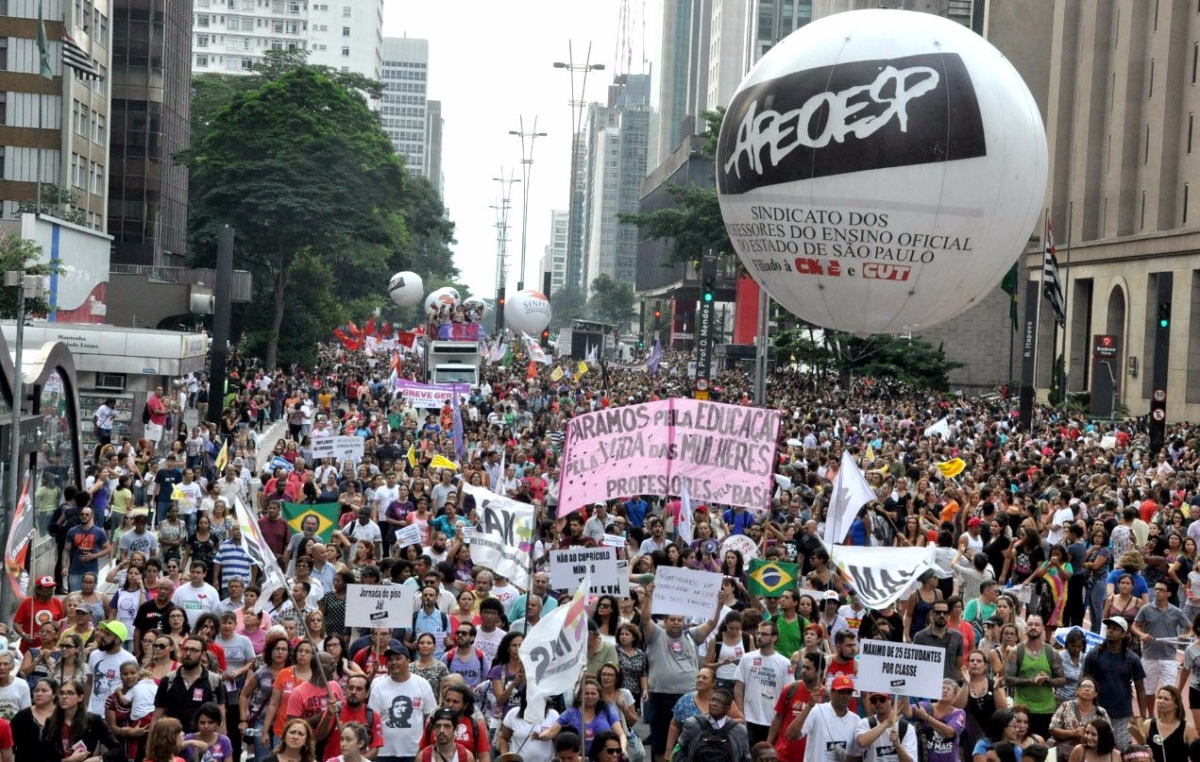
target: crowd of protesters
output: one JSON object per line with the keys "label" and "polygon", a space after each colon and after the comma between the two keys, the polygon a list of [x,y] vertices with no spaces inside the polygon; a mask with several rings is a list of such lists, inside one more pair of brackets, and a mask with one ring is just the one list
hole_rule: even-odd
{"label": "crowd of protesters", "polygon": [[[558,487],[566,421],[591,410],[690,395],[686,356],[668,352],[657,370],[600,363],[585,373],[516,363],[485,365],[484,380],[461,404],[462,446],[455,446],[453,407],[419,408],[395,393],[388,359],[325,347],[316,366],[267,372],[235,354],[228,392],[217,401],[202,378],[186,381],[164,410],[221,404],[221,424],[177,427],[172,442],[102,441],[81,484],[62,484],[50,473],[35,499],[60,544],[62,576],[36,579],[12,622],[8,649],[0,652],[0,760],[197,760],[461,760],[719,762],[780,759],[784,762],[1003,762],[1055,753],[1063,762],[1180,761],[1192,752],[1200,715],[1200,646],[1185,647],[1200,610],[1198,446],[1190,424],[1169,427],[1167,446],[1155,454],[1140,422],[1096,423],[1039,408],[1029,430],[1018,426],[1010,400],[935,394],[871,378],[848,382],[787,369],[771,375],[767,399],[783,413],[770,509],[696,505],[691,541],[679,537],[679,495],[630,495],[560,507]],[[563,597],[548,575],[548,550],[600,544],[606,535],[622,535],[631,574],[630,597],[598,596],[589,601],[588,658],[582,681],[535,722],[528,720],[521,643]],[[846,542],[863,546],[936,546],[939,568],[916,579],[895,606],[866,608],[821,541],[831,484],[845,450],[859,463],[878,496],[858,513]],[[471,560],[468,529],[478,520],[466,484],[480,485],[538,508],[535,572],[528,590]],[[944,648],[945,681],[939,695],[913,698],[855,690],[858,646],[869,638]],[[665,565],[721,572],[726,580],[708,621],[652,616],[653,573]],[[356,583],[408,586],[416,603],[410,628],[346,627],[346,589]],[[751,538],[760,557],[798,564],[798,583],[766,598],[750,592],[747,557],[722,545],[733,534]],[[237,512],[248,512],[287,577],[287,586],[262,595],[263,574],[245,550]],[[282,517],[283,503],[338,503],[341,520],[325,535],[314,518],[295,529]],[[312,441],[335,434],[363,437],[363,459],[342,463],[312,457]],[[740,369],[713,378],[712,395],[725,403],[752,405],[752,378]],[[420,359],[406,355],[398,375],[420,379]],[[936,467],[957,457],[965,467],[952,479]],[[421,544],[404,545],[396,533],[416,525]],[[275,442],[259,438],[277,422],[284,433]],[[454,461],[455,469],[430,467],[435,455]],[[926,428],[944,418],[944,433],[927,437]]]}

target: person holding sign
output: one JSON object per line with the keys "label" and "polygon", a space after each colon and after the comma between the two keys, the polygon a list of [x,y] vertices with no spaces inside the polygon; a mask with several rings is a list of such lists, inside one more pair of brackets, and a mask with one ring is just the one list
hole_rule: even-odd
{"label": "person holding sign", "polygon": [[862,762],[915,762],[918,757],[917,729],[899,715],[890,695],[883,693],[873,693],[866,698],[872,715],[857,721],[855,741],[863,750]]}
{"label": "person holding sign", "polygon": [[834,679],[827,703],[820,703],[816,700],[811,701],[800,715],[791,722],[786,731],[787,740],[794,741],[806,736],[805,762],[845,762],[847,756],[855,756],[856,732],[859,718],[848,709],[855,689],[854,682],[849,676],[841,676]]}
{"label": "person holding sign", "polygon": [[713,614],[706,623],[684,630],[684,616],[668,615],[661,626],[652,621],[652,605],[655,584],[650,582],[642,599],[641,624],[646,643],[647,661],[650,666],[648,682],[651,711],[650,722],[653,756],[656,762],[666,759],[666,741],[675,702],[691,689],[700,664],[697,646],[705,641],[716,626],[721,609],[720,599],[714,601]]}

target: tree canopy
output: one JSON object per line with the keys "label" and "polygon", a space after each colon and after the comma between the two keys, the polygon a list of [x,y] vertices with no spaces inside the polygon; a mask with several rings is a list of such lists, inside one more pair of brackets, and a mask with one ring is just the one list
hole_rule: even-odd
{"label": "tree canopy", "polygon": [[457,279],[452,256],[453,226],[430,183],[405,171],[403,158],[396,154],[376,113],[368,107],[367,96],[380,92],[369,79],[304,64],[298,53],[273,55],[254,77],[235,79],[210,74],[196,78],[193,148],[179,157],[190,167],[190,236],[195,262],[208,267],[215,261],[216,232],[223,223],[234,227],[237,267],[251,270],[255,279],[255,303],[235,312],[235,328],[244,332],[251,350],[261,352],[268,368],[282,361],[304,360],[305,350],[347,320],[390,304],[385,287],[392,272],[409,269],[420,273],[426,282]]}
{"label": "tree canopy", "polygon": [[846,388],[854,376],[892,379],[924,388],[940,391],[949,390],[949,373],[963,364],[948,360],[941,346],[935,347],[923,340],[883,335],[858,336],[846,333],[827,331],[818,336],[817,329],[804,328],[782,331],[773,338],[777,364],[798,363],[807,366],[810,372],[818,375],[835,374]]}
{"label": "tree canopy", "polygon": [[601,274],[591,282],[592,296],[589,303],[590,311],[597,320],[612,324],[623,325],[635,316],[634,306],[635,296],[632,287],[628,282],[615,280],[606,274]]}

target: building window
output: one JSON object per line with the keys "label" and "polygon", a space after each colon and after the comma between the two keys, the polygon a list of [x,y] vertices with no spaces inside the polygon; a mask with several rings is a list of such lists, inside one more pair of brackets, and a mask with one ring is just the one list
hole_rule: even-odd
{"label": "building window", "polygon": [[352,14],[352,10],[351,6],[343,6],[343,14],[342,12],[343,17],[351,17]]}
{"label": "building window", "polygon": [[288,5],[288,13],[298,15],[301,11],[300,3],[296,2],[290,2]]}
{"label": "building window", "polygon": [[345,37],[350,37],[351,35],[351,31],[350,27],[343,27],[342,30],[342,36]]}
{"label": "building window", "polygon": [[1194,112],[1190,112],[1188,118],[1187,143],[1187,154],[1192,154],[1194,119]]}
{"label": "building window", "polygon": [[1154,90],[1155,68],[1155,59],[1151,59],[1149,73],[1148,99],[1152,99]]}
{"label": "building window", "polygon": [[205,48],[209,46],[209,35],[203,34],[197,35],[196,42],[196,46],[199,48]]}
{"label": "building window", "polygon": [[249,58],[242,58],[241,61],[241,69],[245,71],[249,71],[253,70],[253,59]]}
{"label": "building window", "polygon": [[1183,199],[1182,224],[1186,226],[1188,219],[1188,212],[1190,189],[1190,183],[1184,183],[1183,190]]}
{"label": "building window", "polygon": [[1140,224],[1140,230],[1145,230],[1146,200],[1146,192],[1144,189],[1141,193],[1141,201]]}
{"label": "building window", "polygon": [[210,24],[210,17],[207,15],[198,15],[196,21],[197,27],[202,28],[208,28]]}
{"label": "building window", "polygon": [[1148,165],[1148,161],[1150,148],[1151,127],[1147,123],[1145,134],[1144,161],[1144,165]]}
{"label": "building window", "polygon": [[195,64],[197,68],[204,68],[208,66],[208,55],[197,55]]}
{"label": "building window", "polygon": [[341,53],[343,57],[349,57],[350,55],[350,48],[345,46],[341,48]]}

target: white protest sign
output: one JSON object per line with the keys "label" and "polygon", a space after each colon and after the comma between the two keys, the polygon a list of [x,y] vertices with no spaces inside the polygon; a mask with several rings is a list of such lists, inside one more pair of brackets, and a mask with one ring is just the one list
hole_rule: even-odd
{"label": "white protest sign", "polygon": [[944,675],[943,661],[946,655],[942,648],[873,640],[865,640],[860,643],[860,653],[858,659],[856,686],[860,693],[877,692],[921,698],[941,696],[941,686]]}
{"label": "white protest sign", "polygon": [[605,533],[602,544],[605,546],[619,549],[625,547],[626,541],[624,537],[620,535],[615,535]]}
{"label": "white protest sign", "polygon": [[423,545],[423,539],[420,527],[414,524],[410,524],[397,530],[394,535],[396,543],[402,547],[406,547],[412,545]]}
{"label": "white protest sign", "polygon": [[671,567],[659,567],[655,574],[652,610],[653,615],[680,615],[687,619],[707,621],[713,616],[724,577],[718,573]]}
{"label": "white protest sign", "polygon": [[527,687],[528,708],[523,719],[536,725],[544,717],[545,697],[572,690],[587,661],[588,617],[586,605],[587,595],[578,589],[574,596],[545,616],[532,628],[527,631],[519,650],[521,660],[530,678]]}
{"label": "white protest sign", "polygon": [[475,499],[479,518],[479,529],[472,533],[470,548],[472,562],[477,566],[483,566],[502,576],[506,577],[516,586],[525,588],[529,586],[529,554],[533,547],[535,519],[533,506],[498,495],[484,488],[466,485],[464,490]]}
{"label": "white protest sign", "polygon": [[616,551],[611,547],[589,548],[580,547],[563,550],[551,550],[550,555],[550,573],[551,587],[573,593],[585,577],[591,576],[592,593],[597,593],[597,588],[608,587],[616,589],[619,584],[617,569]]}
{"label": "white protest sign", "polygon": [[471,544],[474,533],[474,526],[462,526],[457,529],[462,534],[463,543],[468,545]]}
{"label": "white protest sign", "polygon": [[414,608],[414,591],[411,587],[400,585],[375,585],[351,584],[347,587],[345,610],[345,625],[352,627],[386,627],[391,629],[411,627]]}
{"label": "white protest sign", "polygon": [[357,436],[325,436],[311,440],[311,451],[314,459],[332,458],[340,462],[347,460],[357,461],[362,459],[364,452],[364,440]]}
{"label": "white protest sign", "polygon": [[722,554],[735,550],[741,553],[744,562],[748,562],[758,557],[758,546],[751,538],[745,535],[735,534],[730,536],[722,543]]}

